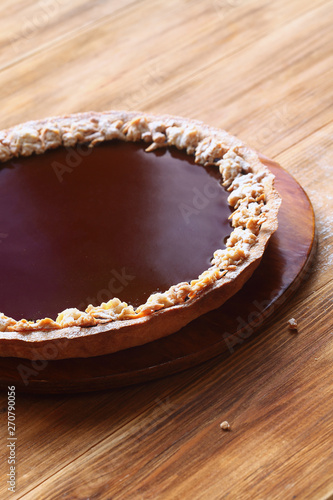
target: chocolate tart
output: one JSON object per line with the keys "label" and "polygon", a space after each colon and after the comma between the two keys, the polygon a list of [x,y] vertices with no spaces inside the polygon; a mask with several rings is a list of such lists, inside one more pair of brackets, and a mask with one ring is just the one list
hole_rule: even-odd
{"label": "chocolate tart", "polygon": [[220,306],[240,289],[259,264],[270,237],[277,228],[277,216],[281,200],[274,187],[274,176],[260,160],[256,152],[225,131],[207,126],[200,122],[172,116],[158,116],[132,112],[111,111],[103,113],[84,113],[29,122],[0,132],[0,275],[0,356],[13,356],[31,359],[86,357],[102,355],[150,342],[175,332],[198,316]]}

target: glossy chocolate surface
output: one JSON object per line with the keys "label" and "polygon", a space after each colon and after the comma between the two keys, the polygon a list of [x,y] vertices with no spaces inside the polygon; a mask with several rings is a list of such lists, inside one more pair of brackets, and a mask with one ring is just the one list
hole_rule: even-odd
{"label": "glossy chocolate surface", "polygon": [[227,193],[219,184],[220,177],[216,167],[205,168],[194,164],[193,158],[174,149],[145,153],[143,144],[114,141],[89,149],[84,145],[69,149],[61,148],[41,155],[15,159],[0,166],[0,311],[16,319],[56,318],[58,312],[69,307],[86,308],[90,303],[97,305],[115,296],[135,306],[145,302],[151,293],[168,289],[172,284],[193,279],[206,269],[215,250],[224,246],[224,240],[231,230],[228,220],[230,209],[227,203]]}

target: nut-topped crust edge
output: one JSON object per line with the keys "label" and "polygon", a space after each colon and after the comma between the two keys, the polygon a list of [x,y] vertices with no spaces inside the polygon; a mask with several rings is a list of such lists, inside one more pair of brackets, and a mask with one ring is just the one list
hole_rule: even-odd
{"label": "nut-topped crust edge", "polygon": [[[231,216],[233,230],[227,241],[225,249],[217,249],[214,253],[211,267],[190,282],[175,284],[163,293],[152,294],[145,303],[135,309],[130,305],[115,298],[96,307],[90,306],[84,311],[72,308],[61,312],[55,321],[47,317],[31,323],[24,319],[15,320],[0,312],[0,355],[32,357],[28,347],[36,343],[34,357],[39,356],[38,351],[44,344],[52,339],[69,338],[73,349],[67,348],[57,354],[54,358],[97,355],[144,343],[174,332],[199,315],[221,305],[243,285],[260,261],[269,237],[277,228],[277,215],[281,200],[274,187],[274,176],[261,162],[256,152],[223,130],[211,127],[197,121],[165,115],[159,116],[137,112],[112,111],[102,113],[90,112],[29,122],[0,132],[0,161],[5,162],[14,157],[41,154],[48,150],[62,146],[71,147],[79,143],[87,143],[92,147],[101,142],[114,139],[129,141],[143,140],[148,143],[147,152],[161,147],[174,146],[194,156],[197,164],[214,165],[220,170],[222,183],[230,192],[228,201],[234,210]],[[94,346],[96,335],[106,337],[107,333],[114,337],[102,346]],[[85,346],[81,346],[83,337],[91,339]],[[74,342],[75,337],[81,342]]]}

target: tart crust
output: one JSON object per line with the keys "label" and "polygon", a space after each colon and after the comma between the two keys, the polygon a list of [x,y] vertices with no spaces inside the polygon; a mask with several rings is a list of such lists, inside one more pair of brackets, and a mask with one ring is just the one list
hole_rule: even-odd
{"label": "tart crust", "polygon": [[226,243],[226,248],[215,250],[210,268],[191,281],[175,284],[163,293],[152,294],[145,303],[135,309],[130,305],[115,298],[96,307],[90,306],[84,311],[72,308],[61,312],[55,320],[46,318],[33,322],[22,319],[15,320],[0,312],[0,355],[23,357],[30,359],[56,359],[102,355],[149,342],[175,332],[200,315],[220,306],[240,289],[259,264],[269,239],[277,228],[277,216],[281,199],[274,187],[274,176],[260,160],[256,152],[223,130],[210,127],[198,121],[166,115],[160,116],[136,112],[110,111],[105,113],[91,112],[28,122],[0,132],[0,161],[5,162],[14,157],[42,154],[47,150],[62,146],[72,147],[79,143],[85,143],[92,147],[101,142],[116,139],[126,141],[144,141],[148,143],[147,152],[163,147],[174,146],[195,157],[195,162],[204,165],[213,165],[220,170],[222,183],[230,192],[228,203],[233,209],[231,217],[233,229]]}

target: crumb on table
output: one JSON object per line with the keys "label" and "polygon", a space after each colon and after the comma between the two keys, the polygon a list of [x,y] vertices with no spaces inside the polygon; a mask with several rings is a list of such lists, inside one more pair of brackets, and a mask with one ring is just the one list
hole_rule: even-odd
{"label": "crumb on table", "polygon": [[230,429],[230,423],[229,425],[228,421],[224,421],[220,424],[220,428],[225,431],[231,430]]}
{"label": "crumb on table", "polygon": [[291,330],[297,330],[298,328],[298,324],[296,319],[294,318],[292,318],[288,320],[288,325]]}

